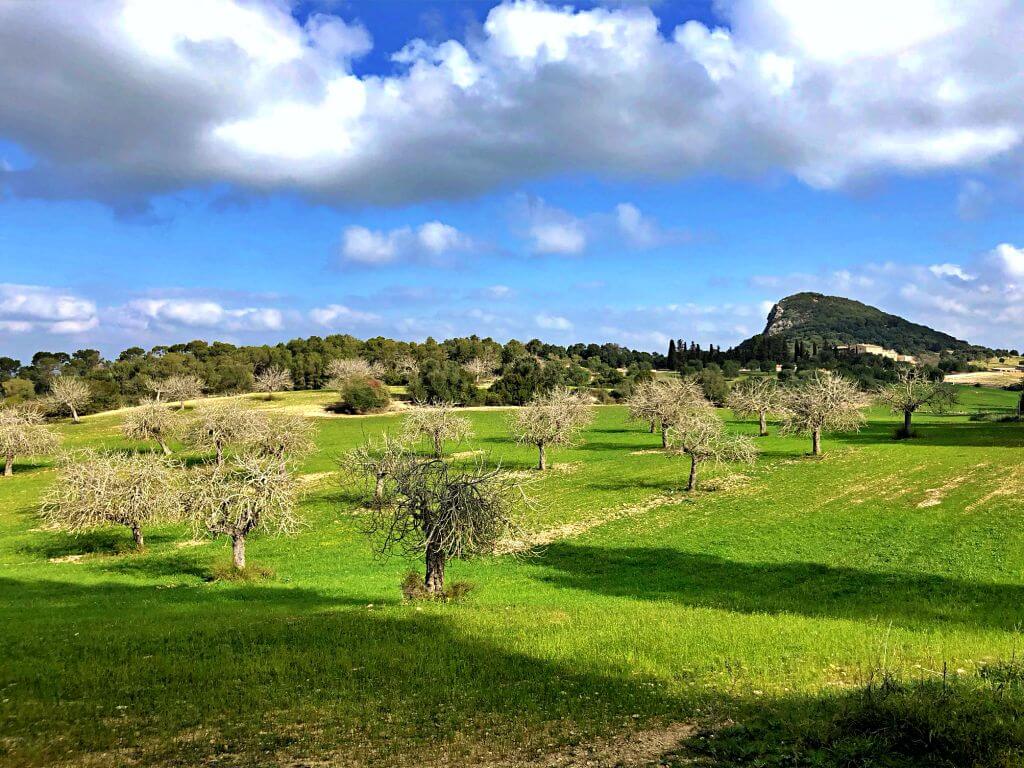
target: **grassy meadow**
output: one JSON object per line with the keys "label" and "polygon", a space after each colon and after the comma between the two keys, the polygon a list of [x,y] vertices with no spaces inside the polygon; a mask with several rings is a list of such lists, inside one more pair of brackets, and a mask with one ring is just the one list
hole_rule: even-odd
{"label": "grassy meadow", "polygon": [[[133,554],[127,529],[73,537],[39,528],[38,501],[55,474],[49,462],[19,462],[13,479],[0,479],[0,766],[267,765],[1014,765],[1024,736],[1020,656],[1024,590],[1024,530],[1020,523],[1024,424],[918,414],[916,439],[893,441],[898,419],[877,408],[860,434],[825,436],[823,459],[808,459],[809,439],[767,436],[755,466],[706,468],[698,492],[683,493],[689,461],[657,451],[660,437],[627,420],[624,407],[602,406],[578,447],[550,452],[553,466],[529,488],[536,508],[524,510],[523,528],[545,544],[532,553],[451,563],[447,578],[473,584],[469,594],[456,603],[403,602],[398,583],[419,562],[378,557],[364,534],[359,489],[340,480],[336,459],[364,437],[397,425],[402,416],[316,418],[319,450],[303,463],[305,530],[291,538],[252,537],[248,561],[273,573],[260,581],[221,581],[211,576],[231,558],[227,539],[193,541],[183,525],[149,530],[147,552]],[[536,452],[508,440],[507,409],[467,410],[476,438],[453,449],[467,462],[481,456],[512,470],[530,471]],[[117,412],[59,426],[69,447],[124,448]],[[964,387],[961,400],[966,411],[1013,412],[1017,393]],[[315,412],[328,395],[299,391],[255,406]],[[756,435],[756,426],[725,413],[731,429]]]}

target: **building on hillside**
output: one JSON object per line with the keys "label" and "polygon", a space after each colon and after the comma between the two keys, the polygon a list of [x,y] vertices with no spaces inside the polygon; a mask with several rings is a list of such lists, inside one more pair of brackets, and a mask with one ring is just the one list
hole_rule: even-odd
{"label": "building on hillside", "polygon": [[844,345],[838,346],[837,350],[841,352],[845,351],[851,354],[870,354],[900,362],[912,364],[917,364],[917,359],[915,356],[902,354],[875,344],[857,343],[859,344]]}

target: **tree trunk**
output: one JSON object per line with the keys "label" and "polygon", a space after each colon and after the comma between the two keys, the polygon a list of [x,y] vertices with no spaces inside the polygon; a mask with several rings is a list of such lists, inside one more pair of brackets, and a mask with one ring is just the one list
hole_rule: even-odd
{"label": "tree trunk", "polygon": [[687,491],[692,491],[696,489],[697,481],[697,471],[698,461],[695,456],[691,456],[691,464],[688,483],[687,487]]}
{"label": "tree trunk", "polygon": [[5,477],[9,477],[13,475],[14,453],[7,453],[5,461],[4,474]]}
{"label": "tree trunk", "polygon": [[76,408],[71,404],[70,409],[72,414],[72,418],[74,423],[79,423],[79,417]]}
{"label": "tree trunk", "polygon": [[376,478],[374,494],[374,501],[378,503],[382,500],[383,496],[385,479],[386,475],[382,474],[378,474]]}
{"label": "tree trunk", "polygon": [[662,448],[668,448],[667,430],[667,426],[663,424],[661,430]]}
{"label": "tree trunk", "polygon": [[653,419],[650,423],[650,428],[649,430],[652,435],[656,430],[656,423]]}
{"label": "tree trunk", "polygon": [[1024,413],[1024,391],[1023,389],[1021,395],[1018,401],[1017,410],[1017,415],[1019,419]]}
{"label": "tree trunk", "polygon": [[539,443],[537,444],[539,456],[538,465],[538,470],[545,470],[547,466],[546,461],[545,448],[544,443]]}
{"label": "tree trunk", "polygon": [[234,569],[238,571],[244,570],[246,566],[245,535],[236,535],[232,537],[232,561]]}
{"label": "tree trunk", "polygon": [[132,526],[131,530],[136,549],[141,552],[144,548],[144,538],[142,529],[138,526]]}
{"label": "tree trunk", "polygon": [[223,444],[219,441],[215,442],[216,453],[217,465],[222,467],[223,463]]}
{"label": "tree trunk", "polygon": [[768,432],[766,420],[766,411],[763,410],[759,412],[759,435],[763,437],[768,435]]}
{"label": "tree trunk", "polygon": [[162,450],[164,455],[168,456],[172,454],[171,450],[163,439],[158,440],[159,445]]}
{"label": "tree trunk", "polygon": [[426,562],[425,585],[428,592],[432,595],[437,596],[443,593],[444,584],[445,554],[433,545],[428,545],[426,553]]}
{"label": "tree trunk", "polygon": [[821,455],[821,432],[820,428],[815,428],[812,432],[812,455],[817,456]]}
{"label": "tree trunk", "polygon": [[912,418],[913,412],[909,410],[904,410],[904,434],[906,437],[910,437],[911,431]]}
{"label": "tree trunk", "polygon": [[443,444],[441,439],[439,435],[433,435],[433,441],[434,457],[440,459],[443,455]]}

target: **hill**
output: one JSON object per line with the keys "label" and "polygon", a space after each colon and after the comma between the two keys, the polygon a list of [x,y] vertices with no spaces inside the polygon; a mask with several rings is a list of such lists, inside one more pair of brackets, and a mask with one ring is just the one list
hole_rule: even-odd
{"label": "hill", "polygon": [[971,355],[987,354],[992,351],[944,333],[851,299],[810,292],[803,292],[784,298],[774,305],[769,313],[764,332],[741,343],[736,350],[748,352],[762,346],[776,346],[783,342],[791,344],[797,341],[812,342],[818,345],[864,343],[877,344],[904,354],[940,353],[946,350]]}

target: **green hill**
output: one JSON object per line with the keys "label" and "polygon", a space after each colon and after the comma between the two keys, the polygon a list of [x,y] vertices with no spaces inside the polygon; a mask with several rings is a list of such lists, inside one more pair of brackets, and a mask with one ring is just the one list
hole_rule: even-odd
{"label": "green hill", "polygon": [[766,336],[778,345],[780,339],[789,344],[798,340],[819,344],[841,344],[864,343],[877,344],[904,354],[936,353],[949,350],[971,354],[986,354],[991,351],[944,333],[851,299],[808,292],[803,292],[784,298],[772,307],[763,333],[739,344],[738,350],[750,349],[764,342]]}

